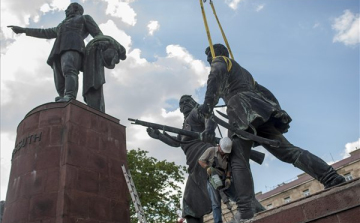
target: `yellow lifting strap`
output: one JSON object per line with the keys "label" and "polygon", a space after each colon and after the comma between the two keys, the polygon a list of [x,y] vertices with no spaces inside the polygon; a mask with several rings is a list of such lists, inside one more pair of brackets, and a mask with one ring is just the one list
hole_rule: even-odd
{"label": "yellow lifting strap", "polygon": [[[199,0],[202,12],[202,14],[206,31],[209,43],[210,51],[213,59],[216,55],[215,54],[212,42],[210,32],[208,25],[204,8],[203,1],[205,2],[207,0]],[[212,0],[210,0],[210,4],[212,8],[214,14],[220,29],[225,43],[229,51],[229,53],[232,59],[234,59],[231,49],[221,25],[216,13],[215,7],[214,6]]]}
{"label": "yellow lifting strap", "polygon": [[230,59],[228,57],[224,56],[217,56],[213,59],[220,57],[222,57],[224,60],[227,66],[227,70],[229,73],[232,67],[232,63]]}
{"label": "yellow lifting strap", "polygon": [[198,0],[200,1],[201,11],[202,9],[202,14],[203,18],[206,31],[209,43],[210,51],[213,59],[215,58],[215,54],[212,42],[210,33],[207,21],[205,12],[203,2],[203,0]]}
{"label": "yellow lifting strap", "polygon": [[212,8],[213,12],[214,15],[216,19],[219,26],[219,30],[220,29],[225,43],[228,49],[230,55],[233,60],[235,60],[231,50],[230,46],[228,42],[225,34],[223,30],[219,20],[216,13],[214,5],[212,1],[213,0],[210,0],[210,4]]}

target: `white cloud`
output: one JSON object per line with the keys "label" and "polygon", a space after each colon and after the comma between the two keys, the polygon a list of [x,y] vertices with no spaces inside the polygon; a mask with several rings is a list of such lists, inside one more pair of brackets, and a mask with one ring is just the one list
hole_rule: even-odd
{"label": "white cloud", "polygon": [[46,13],[50,11],[63,11],[71,4],[70,0],[53,0],[52,2],[48,3],[47,2],[40,7],[40,11],[44,13]]}
{"label": "white cloud", "polygon": [[[47,59],[53,44],[53,39],[52,41],[28,37],[23,34],[15,36],[15,42],[10,45],[6,53],[2,54],[1,63],[2,61],[1,72],[3,74],[8,74],[1,76],[1,106],[5,106],[8,104],[16,104],[28,99],[30,96],[34,96],[42,91],[44,95],[47,95],[46,89],[51,91],[49,85],[52,85],[53,77],[52,69],[46,64]],[[49,83],[41,89],[37,89],[39,85],[43,85],[39,83]],[[3,115],[9,114],[10,115],[14,115],[14,113],[3,113]],[[24,87],[23,85],[28,85],[28,87]]]}
{"label": "white cloud", "polygon": [[2,0],[1,3],[1,29],[4,34],[5,38],[13,38],[13,32],[5,26],[12,25],[25,26],[29,25],[30,21],[32,21],[36,23],[39,22],[39,16],[47,12],[52,11],[60,11],[65,9],[70,4],[70,0],[40,0],[24,1]]}
{"label": "white cloud", "polygon": [[141,57],[141,50],[139,49],[136,49],[132,50],[132,51],[128,53],[128,57],[132,59],[131,61],[132,63],[130,65],[131,68],[134,68],[138,66],[142,66],[142,67],[146,65],[149,65],[146,59],[142,58]]}
{"label": "white cloud", "polygon": [[348,46],[353,45],[360,43],[360,35],[359,30],[360,22],[360,18],[359,14],[354,14],[349,10],[345,10],[343,15],[334,19],[334,24],[333,22],[332,27],[336,32],[336,33],[333,39],[333,42],[338,42],[343,43]]}
{"label": "white cloud", "polygon": [[228,6],[234,10],[236,10],[240,2],[245,1],[243,0],[225,0],[225,2]]}
{"label": "white cloud", "polygon": [[154,32],[160,29],[160,26],[158,21],[150,21],[147,26],[149,35],[151,36],[155,33]]}
{"label": "white cloud", "polygon": [[357,149],[360,149],[360,137],[357,141],[348,143],[345,145],[345,149],[342,155],[343,155],[343,158],[346,158],[350,156],[350,152],[351,152]]}
{"label": "white cloud", "polygon": [[1,166],[0,179],[1,183],[0,194],[0,200],[5,200],[7,188],[9,180],[11,163],[11,158],[15,143],[15,134],[5,133],[1,133],[1,153],[0,162]]}
{"label": "white cloud", "polygon": [[[201,87],[205,82],[208,73],[208,69],[203,62],[197,60],[183,47],[176,45],[170,45],[166,47],[166,57],[158,57],[156,61],[150,62],[141,57],[141,49],[134,49],[129,52],[127,59],[119,64],[115,69],[110,71],[110,76],[111,80],[106,82],[118,87],[111,90],[115,92],[127,92],[123,94],[116,95],[116,100],[125,101],[128,103],[126,108],[121,106],[120,110],[126,114],[132,110],[138,110],[137,105],[147,109],[139,113],[138,116],[142,114],[155,114],[155,118],[164,112],[160,109],[166,107],[168,99],[179,99],[182,93],[193,94],[197,88]],[[120,111],[115,112],[120,114]]]}
{"label": "white cloud", "polygon": [[44,4],[40,7],[40,11],[44,13],[46,13],[52,10],[51,9],[51,8],[49,4],[46,3]]}
{"label": "white cloud", "polygon": [[209,67],[206,67],[202,61],[200,60],[195,60],[191,54],[184,48],[178,45],[170,45],[166,47],[166,51],[168,54],[168,58],[175,58],[180,60],[186,63],[186,67],[187,67],[192,70],[196,74],[198,87],[202,86],[206,83],[207,79],[207,76],[209,72]]}
{"label": "white cloud", "polygon": [[70,0],[54,0],[50,3],[51,7],[55,10],[59,10],[58,11],[64,10],[71,4]]}
{"label": "white cloud", "polygon": [[266,4],[259,4],[261,5],[257,5],[255,10],[258,12],[264,9],[265,5]]}
{"label": "white cloud", "polygon": [[137,15],[133,8],[130,5],[131,2],[133,2],[133,0],[121,0],[117,1],[109,0],[103,0],[108,3],[108,6],[106,10],[106,14],[108,14],[114,17],[118,17],[119,18],[125,23],[129,25],[134,26],[136,23],[136,15]]}
{"label": "white cloud", "polygon": [[116,40],[123,46],[124,46],[128,53],[129,49],[130,51],[131,43],[131,37],[124,32],[124,31],[119,29],[116,24],[112,20],[108,20],[107,22],[103,24],[99,24],[99,26],[104,35],[110,36],[114,38]]}
{"label": "white cloud", "polygon": [[320,27],[321,24],[317,22],[313,25],[313,27],[314,29]]}
{"label": "white cloud", "polygon": [[14,144],[15,138],[15,134],[5,133],[1,133],[1,152],[0,163],[1,167],[0,178],[1,183],[0,194],[0,200],[5,200],[6,196],[7,189],[10,171],[11,163],[11,159],[12,153],[15,143]]}
{"label": "white cloud", "polygon": [[174,111],[167,112],[165,109],[162,109],[162,111],[161,116],[165,118],[183,119],[181,118],[183,118],[183,114],[180,111],[180,109],[177,109]]}

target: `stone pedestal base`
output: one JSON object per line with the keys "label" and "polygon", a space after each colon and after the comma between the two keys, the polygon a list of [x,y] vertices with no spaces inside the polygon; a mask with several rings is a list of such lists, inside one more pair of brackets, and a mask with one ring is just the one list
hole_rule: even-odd
{"label": "stone pedestal base", "polygon": [[120,166],[126,163],[126,142],[125,127],[119,124],[119,120],[103,113],[97,111],[77,101],[72,101],[68,103],[51,103],[42,105],[29,112],[24,119],[18,126],[16,143],[12,160],[12,164],[4,213],[3,223],[76,223],[102,223],[129,222],[129,199],[127,186]]}
{"label": "stone pedestal base", "polygon": [[[340,186],[321,191],[306,197],[272,209],[261,212],[255,215],[251,222],[254,223],[355,223],[359,222],[360,212],[360,178],[358,178],[343,184]],[[223,210],[223,214],[225,214],[228,221],[233,218],[231,214],[228,210]],[[208,223],[213,223],[212,215],[203,222]],[[236,213],[236,205],[233,205],[233,212]]]}
{"label": "stone pedestal base", "polygon": [[266,223],[270,222],[283,223],[300,223],[304,222],[319,223],[352,223],[359,222],[360,212],[360,178],[347,183],[344,185],[324,190],[310,196],[290,203],[258,214],[254,219],[253,223]]}
{"label": "stone pedestal base", "polygon": [[253,223],[258,223],[275,222],[279,223],[300,222],[323,223],[352,223],[359,222],[360,210],[360,178],[347,183],[344,185],[324,190],[310,196],[290,203],[258,214],[254,219]]}

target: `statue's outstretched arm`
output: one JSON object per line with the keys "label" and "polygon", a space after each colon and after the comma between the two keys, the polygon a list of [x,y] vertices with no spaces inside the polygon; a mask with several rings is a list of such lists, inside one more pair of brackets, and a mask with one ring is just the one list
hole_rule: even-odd
{"label": "statue's outstretched arm", "polygon": [[148,135],[152,138],[157,139],[170,146],[175,147],[179,147],[180,145],[181,144],[177,141],[176,137],[172,138],[169,138],[172,136],[165,135],[159,132],[161,131],[157,130],[159,129],[147,128]]}
{"label": "statue's outstretched arm", "polygon": [[60,25],[58,27],[48,28],[42,29],[41,27],[40,29],[36,28],[25,28],[25,32],[27,36],[30,36],[38,38],[49,39],[57,38],[57,31]]}
{"label": "statue's outstretched arm", "polygon": [[32,36],[32,37],[49,39],[56,38],[57,36],[57,31],[58,27],[49,28],[45,29],[30,28],[18,27],[20,26],[9,25],[11,26],[7,26],[7,27],[12,29],[16,34],[26,33],[27,36]]}
{"label": "statue's outstretched arm", "polygon": [[22,27],[10,25],[11,26],[7,26],[7,27],[12,29],[14,33],[15,32],[17,34],[25,33],[26,29]]}

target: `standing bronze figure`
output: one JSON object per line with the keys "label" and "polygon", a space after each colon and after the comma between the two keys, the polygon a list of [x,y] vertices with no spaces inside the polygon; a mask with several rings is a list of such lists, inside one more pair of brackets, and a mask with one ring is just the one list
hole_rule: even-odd
{"label": "standing bronze figure", "polygon": [[55,86],[59,96],[54,100],[60,102],[64,101],[68,101],[76,98],[78,90],[78,75],[83,65],[83,58],[85,54],[85,47],[84,40],[89,34],[94,37],[102,35],[102,33],[98,26],[91,16],[87,15],[83,15],[84,11],[83,7],[77,3],[71,3],[65,11],[66,17],[57,27],[42,29],[25,28],[16,26],[9,26],[16,34],[24,33],[28,36],[39,38],[51,39],[56,38],[55,42],[47,61],[47,64],[51,66],[54,72],[54,76]]}
{"label": "standing bronze figure", "polygon": [[[216,144],[203,142],[198,138],[193,138],[188,136],[180,135],[173,137],[160,133],[158,129],[148,128],[147,130],[150,137],[157,139],[173,147],[181,147],[186,157],[186,163],[188,166],[188,177],[183,197],[183,209],[182,214],[188,223],[203,223],[203,216],[211,212],[211,201],[209,197],[206,184],[207,178],[207,172],[198,164],[198,160],[207,148],[213,147]],[[191,131],[200,132],[205,131],[205,124],[209,131],[214,131],[217,125],[210,119],[206,119],[198,114],[198,108],[199,104],[189,95],[183,95],[180,100],[179,103],[180,110],[184,116],[183,129]]]}
{"label": "standing bronze figure", "polygon": [[[71,3],[65,11],[66,17],[57,27],[42,29],[25,28],[16,26],[8,26],[16,33],[26,33],[27,36],[49,39],[56,38],[54,45],[47,61],[54,71],[54,78],[55,86],[59,96],[55,98],[55,102],[66,102],[76,98],[78,91],[78,77],[79,71],[83,71],[84,76],[83,81],[83,93],[84,101],[92,108],[105,112],[105,102],[103,92],[103,84],[105,83],[104,68],[113,69],[120,61],[126,59],[126,49],[112,37],[103,35],[98,26],[91,16],[87,15],[83,15],[84,11],[82,6],[77,3]],[[90,34],[93,38],[85,48],[84,40]]]}
{"label": "standing bronze figure", "polygon": [[120,61],[126,59],[126,51],[124,47],[114,39],[112,37],[104,35],[96,37],[87,44],[85,52],[85,58],[83,68],[83,94],[84,100],[87,104],[87,105],[100,111],[105,112],[105,103],[103,91],[103,84],[105,84],[105,74],[104,67],[109,69],[113,69]]}
{"label": "standing bronze figure", "polygon": [[[214,50],[217,57],[212,58],[209,46],[206,50],[207,60],[211,65],[211,70],[208,79],[204,103],[199,107],[199,111],[206,117],[211,115],[214,107],[218,102],[219,98],[223,99],[227,106],[227,113],[229,120],[229,124],[238,129],[254,133],[261,137],[279,141],[280,147],[273,147],[269,145],[263,145],[263,147],[280,160],[291,164],[307,173],[322,183],[327,188],[337,185],[346,181],[343,177],[336,173],[334,169],[321,159],[308,151],[292,145],[283,135],[288,130],[291,119],[289,115],[282,109],[274,96],[265,88],[255,82],[252,75],[235,61],[229,58],[229,53],[226,47],[220,44],[214,44]],[[242,188],[236,191],[236,202],[238,210],[235,216],[235,222],[242,222],[247,219],[251,219],[254,215],[251,204],[254,194],[253,182],[249,162],[249,154],[254,141],[245,139],[229,132],[229,136],[233,141],[233,147],[230,157],[233,174],[233,180],[236,188]],[[214,132],[205,130],[202,134],[210,139]]]}

